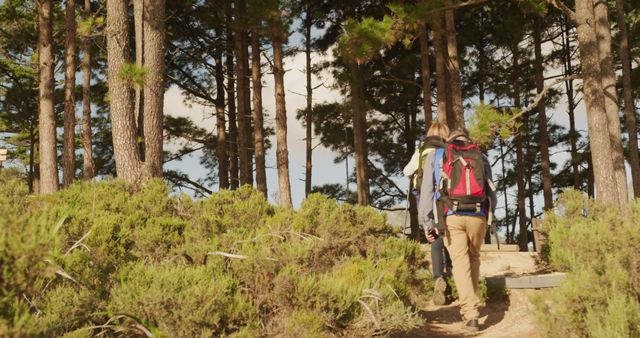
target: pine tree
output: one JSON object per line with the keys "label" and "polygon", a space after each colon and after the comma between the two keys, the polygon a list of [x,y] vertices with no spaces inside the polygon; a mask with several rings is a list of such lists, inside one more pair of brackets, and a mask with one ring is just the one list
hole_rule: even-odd
{"label": "pine tree", "polygon": [[40,173],[40,193],[47,194],[54,192],[58,189],[56,122],[54,107],[54,69],[55,63],[53,51],[52,24],[53,5],[51,0],[38,0],[36,4],[38,12],[38,30],[39,84],[39,153],[40,163],[39,167]]}
{"label": "pine tree", "polygon": [[291,192],[291,188],[289,172],[289,160],[287,140],[287,126],[284,85],[283,50],[283,38],[281,9],[276,7],[273,16],[273,20],[270,24],[270,37],[272,42],[273,52],[273,68],[275,92],[276,114],[276,132],[277,138],[276,147],[276,151],[279,186],[279,201],[280,205],[286,208],[292,208]]}
{"label": "pine tree", "polygon": [[64,113],[63,117],[64,125],[62,163],[63,161],[63,186],[69,186],[75,178],[75,127],[76,123],[75,110],[75,83],[76,61],[76,43],[75,0],[67,0],[65,10],[65,84]]}
{"label": "pine tree", "polygon": [[164,53],[165,49],[165,0],[146,0],[143,11],[143,60],[146,73],[143,90],[143,110],[144,120],[143,124],[144,134],[144,155],[146,177],[162,177],[163,155],[163,133],[165,77]]}
{"label": "pine tree", "polygon": [[128,0],[108,0],[107,5],[106,34],[107,38],[107,51],[109,94],[113,141],[113,146],[117,175],[126,181],[136,183],[141,181],[141,162],[136,140],[137,131],[133,108],[131,80],[125,70],[129,61],[129,47]]}
{"label": "pine tree", "polygon": [[[83,180],[91,180],[95,175],[95,168],[93,158],[92,126],[91,121],[91,67],[91,29],[89,29],[82,38],[82,48],[83,52],[82,69],[83,78],[82,89],[82,110],[83,108],[82,129],[83,157]],[[91,0],[85,0],[83,15],[85,20],[92,20]]]}
{"label": "pine tree", "polygon": [[628,131],[629,139],[628,145],[629,161],[631,169],[634,197],[640,197],[640,163],[638,147],[637,125],[631,80],[631,66],[629,54],[629,41],[627,25],[625,18],[625,12],[624,5],[622,0],[616,0],[616,7],[617,21],[619,32],[619,51],[622,67],[622,79],[624,106],[625,125]]}

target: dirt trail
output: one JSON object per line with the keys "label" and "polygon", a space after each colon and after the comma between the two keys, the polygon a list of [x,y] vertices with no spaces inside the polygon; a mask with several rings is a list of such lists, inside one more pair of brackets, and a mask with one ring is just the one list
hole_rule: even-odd
{"label": "dirt trail", "polygon": [[[487,337],[509,337],[536,338],[540,337],[533,314],[533,308],[529,301],[529,297],[533,294],[541,291],[530,289],[513,289],[508,291],[508,295],[501,299],[491,301],[481,308],[480,319],[480,331],[475,333],[468,332],[463,329],[457,301],[449,305],[443,306],[427,305],[421,313],[426,320],[424,326],[409,333],[404,337]],[[538,270],[533,254],[516,252],[482,252],[481,275],[486,276],[508,275],[513,276],[533,273]]]}

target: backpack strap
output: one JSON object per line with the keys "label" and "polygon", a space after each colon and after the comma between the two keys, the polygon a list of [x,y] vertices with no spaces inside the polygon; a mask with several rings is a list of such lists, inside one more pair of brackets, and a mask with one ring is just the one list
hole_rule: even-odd
{"label": "backpack strap", "polygon": [[433,207],[434,219],[437,227],[444,226],[444,220],[445,214],[443,201],[440,200],[440,189],[442,189],[442,182],[441,178],[444,173],[443,169],[444,163],[444,148],[439,148],[435,150],[434,159],[434,165],[433,176],[435,184],[434,184]]}

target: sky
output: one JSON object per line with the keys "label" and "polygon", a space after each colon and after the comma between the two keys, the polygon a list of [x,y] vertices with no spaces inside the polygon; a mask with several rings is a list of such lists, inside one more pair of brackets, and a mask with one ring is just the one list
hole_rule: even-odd
{"label": "sky", "polygon": [[[305,57],[304,53],[299,53],[284,60],[285,74],[285,95],[287,116],[289,163],[292,199],[296,209],[304,198],[304,182],[306,155],[305,126],[295,118],[297,110],[306,108],[306,88]],[[174,116],[189,117],[198,125],[212,131],[215,127],[214,108],[197,105],[185,102],[184,97],[179,88],[173,86],[165,93],[164,106],[165,114]],[[327,183],[346,183],[344,162],[335,164],[334,159],[335,155],[329,150],[320,145],[313,150],[312,185],[321,185]],[[326,72],[312,78],[312,87],[320,86],[313,93],[313,103],[331,102],[343,100],[338,90],[332,88],[333,83],[329,74]],[[263,102],[265,118],[265,126],[275,127],[275,103],[273,75],[266,72],[263,76]],[[268,192],[271,202],[276,202],[278,183],[275,155],[275,147],[276,141],[274,136],[270,138],[273,146],[267,153],[266,159]],[[200,151],[182,161],[174,161],[165,165],[165,169],[180,169],[195,178],[203,177],[206,171],[199,163]],[[312,57],[312,63],[319,63],[328,57],[315,53]],[[175,149],[176,145],[166,144],[166,149]],[[315,138],[311,144],[315,146],[320,142]],[[351,165],[354,160],[350,159]]]}
{"label": "sky", "polygon": [[[306,89],[305,58],[304,53],[298,53],[284,60],[285,68],[285,93],[287,116],[290,178],[294,208],[298,207],[304,198],[305,146],[305,129],[302,123],[295,118],[297,110],[306,108]],[[169,89],[165,95],[165,114],[191,118],[196,124],[211,130],[216,127],[213,107],[205,107],[186,102],[180,90],[174,86]],[[335,153],[319,145],[313,152],[313,166],[312,185],[319,185],[330,183],[346,184],[346,168],[344,162],[334,164]],[[337,89],[332,88],[333,82],[330,74],[326,71],[318,76],[312,76],[312,87],[325,84],[313,91],[313,103],[340,101],[344,99]],[[273,76],[266,72],[263,76],[263,100],[265,116],[265,125],[274,126],[275,99],[273,93]],[[178,169],[190,174],[193,180],[205,176],[205,170],[199,163],[200,151],[181,161],[176,161],[166,164],[166,169]],[[275,203],[277,198],[278,181],[274,148],[267,153],[267,181],[270,201]],[[551,121],[564,126],[568,126],[567,104],[565,95],[561,95],[558,104],[552,109],[547,109],[547,114]],[[586,114],[582,101],[576,109],[576,129],[586,136],[587,127]],[[558,148],[558,152],[552,153],[551,161],[558,163],[559,169],[569,157],[568,150]],[[408,180],[396,176],[395,181],[401,188],[408,188]],[[331,57],[313,54],[312,63],[320,62]],[[544,76],[549,77],[555,75],[560,70],[549,68]],[[542,206],[542,199],[540,195],[534,199],[538,208]],[[493,168],[494,176],[501,170],[499,161]],[[467,98],[466,103],[477,104],[477,98]],[[349,158],[349,171],[353,170],[353,158]],[[544,46],[544,54],[551,53],[550,46]],[[510,199],[515,199],[515,189],[509,192]],[[176,145],[166,144],[167,149],[175,149]],[[503,198],[500,198],[500,209],[504,208]],[[556,89],[564,91],[564,87],[561,83]],[[271,140],[275,149],[275,135]],[[314,138],[313,145],[317,145],[319,141]],[[356,189],[353,183],[351,188]],[[503,213],[498,211],[497,216]]]}

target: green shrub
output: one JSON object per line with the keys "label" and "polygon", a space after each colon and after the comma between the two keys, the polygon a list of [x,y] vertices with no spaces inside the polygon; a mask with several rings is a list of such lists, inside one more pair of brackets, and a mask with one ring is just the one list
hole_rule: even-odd
{"label": "green shrub", "polygon": [[396,238],[380,213],[372,209],[341,204],[320,195],[312,195],[297,212],[271,206],[262,194],[248,187],[214,194],[209,198],[193,201],[185,195],[172,195],[163,182],[154,179],[137,188],[117,180],[78,182],[64,190],[47,196],[29,196],[20,176],[6,173],[0,174],[0,209],[4,214],[0,221],[0,336],[51,336],[84,337],[102,333],[112,337],[146,335],[181,337],[206,336],[254,337],[259,336],[370,336],[406,331],[420,324],[414,307],[417,301],[424,298],[429,283],[424,264],[424,256],[415,242]]}
{"label": "green shrub", "polygon": [[111,299],[108,309],[111,317],[123,314],[140,319],[145,326],[154,327],[157,334],[184,337],[208,337],[224,333],[231,328],[235,328],[253,319],[255,313],[252,303],[241,293],[239,283],[231,276],[214,271],[206,266],[188,267],[177,265],[154,266],[138,263],[124,271],[120,279],[122,283],[111,290]]}
{"label": "green shrub", "polygon": [[[560,196],[558,208],[561,214],[547,212],[545,216],[545,225],[548,229],[550,263],[557,269],[568,272],[568,279],[546,294],[534,299],[538,318],[546,335],[573,337],[635,337],[640,335],[640,307],[637,302],[640,297],[640,234],[636,220],[640,219],[640,201],[636,200],[630,207],[629,217],[624,216],[625,212],[613,207],[605,208],[589,200],[585,205],[581,192],[569,191]],[[587,211],[587,215],[583,216],[584,207]]]}

